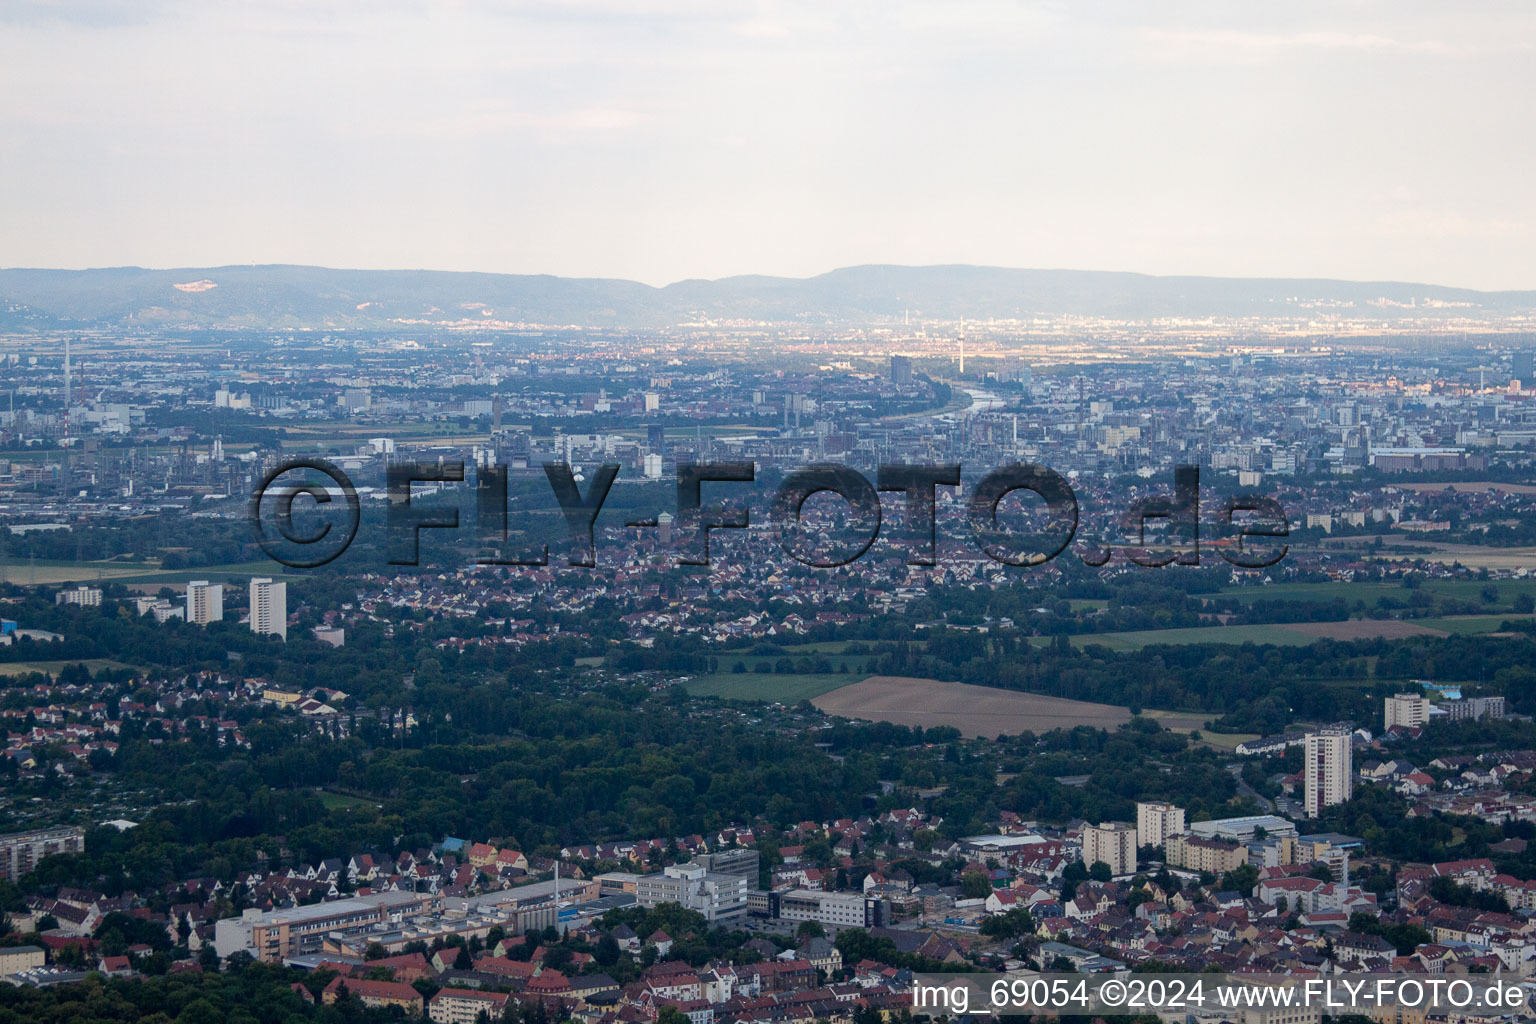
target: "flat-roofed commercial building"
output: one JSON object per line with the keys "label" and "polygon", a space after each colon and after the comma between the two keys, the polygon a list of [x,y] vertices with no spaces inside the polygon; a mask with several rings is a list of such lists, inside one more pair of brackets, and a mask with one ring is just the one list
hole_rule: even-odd
{"label": "flat-roofed commercial building", "polygon": [[1192,823],[1189,827],[1190,834],[1204,838],[1218,838],[1244,843],[1267,837],[1284,836],[1297,836],[1296,826],[1287,819],[1273,815],[1254,815]]}
{"label": "flat-roofed commercial building", "polygon": [[825,892],[800,889],[782,893],[779,897],[779,918],[783,920],[801,921],[812,920],[833,927],[866,927],[870,922],[869,906],[870,900],[860,893]]}
{"label": "flat-roofed commercial building", "polygon": [[746,916],[749,881],[744,877],[707,871],[702,865],[690,863],[666,867],[662,873],[642,876],[636,882],[636,898],[641,907],[649,908],[665,903],[674,903],[703,914],[709,922],[736,920]]}
{"label": "flat-roofed commercial building", "polygon": [[18,945],[20,946],[0,947],[0,975],[10,975],[43,967],[46,961],[45,951],[41,947],[32,945]]}
{"label": "flat-roofed commercial building", "polygon": [[710,853],[699,854],[694,861],[704,867],[706,871],[745,878],[750,885],[757,885],[759,874],[760,855],[756,849],[748,848],[733,848]]}
{"label": "flat-roofed commercial building", "polygon": [[274,962],[320,950],[327,936],[347,937],[378,928],[382,929],[416,915],[440,909],[442,900],[439,896],[401,892],[385,892],[310,905],[270,911],[247,910],[238,917],[219,920],[215,925],[215,949],[222,958],[243,950],[259,960]]}

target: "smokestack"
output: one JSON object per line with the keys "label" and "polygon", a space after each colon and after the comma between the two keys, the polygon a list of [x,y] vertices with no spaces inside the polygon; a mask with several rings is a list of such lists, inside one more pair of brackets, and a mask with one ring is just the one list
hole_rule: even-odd
{"label": "smokestack", "polygon": [[64,407],[66,416],[71,405],[71,340],[66,336],[63,373],[64,383]]}

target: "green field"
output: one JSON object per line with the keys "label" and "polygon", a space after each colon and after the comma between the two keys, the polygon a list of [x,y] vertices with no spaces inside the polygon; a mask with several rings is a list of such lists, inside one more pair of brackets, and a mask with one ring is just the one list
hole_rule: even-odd
{"label": "green field", "polygon": [[1439,630],[1458,635],[1480,635],[1499,631],[1502,624],[1508,621],[1530,621],[1534,616],[1517,614],[1494,614],[1492,615],[1478,615],[1456,616],[1416,620],[1412,621],[1427,628]]}
{"label": "green field", "polygon": [[1536,596],[1536,579],[1515,579],[1493,580],[1458,579],[1454,580],[1426,580],[1415,590],[1407,589],[1397,582],[1343,582],[1285,583],[1254,587],[1227,587],[1219,593],[1221,598],[1247,603],[1263,600],[1313,601],[1320,602],[1341,598],[1352,606],[1358,600],[1372,606],[1382,596],[1405,602],[1415,593],[1481,605],[1481,590],[1490,585],[1497,590],[1499,596],[1494,608],[1507,609],[1515,596],[1524,593]]}
{"label": "green field", "polygon": [[[1215,748],[1225,751],[1232,751],[1239,743],[1259,738],[1259,734],[1253,733],[1220,733],[1207,730],[1199,730],[1201,741]],[[1175,729],[1174,732],[1183,732],[1184,730]]]}
{"label": "green field", "polygon": [[23,675],[35,672],[55,675],[68,665],[77,664],[84,664],[89,671],[94,673],[103,669],[125,669],[136,672],[135,666],[107,659],[25,661],[19,662],[0,663],[0,675],[11,676]]}
{"label": "green field", "polygon": [[804,674],[746,673],[732,673],[726,672],[695,677],[685,684],[685,689],[693,696],[710,696],[739,700],[757,700],[791,704],[818,696],[862,680],[868,675],[857,673]]}
{"label": "green field", "polygon": [[[1153,644],[1177,645],[1219,643],[1238,644],[1249,643],[1285,646],[1306,646],[1316,640],[1280,624],[1195,627],[1074,635],[1070,641],[1078,650],[1095,644],[1117,652],[1136,651]],[[1030,641],[1037,646],[1044,646],[1053,641],[1051,637],[1034,637]]]}
{"label": "green field", "polygon": [[327,810],[346,809],[357,807],[373,807],[382,806],[370,801],[356,797],[324,790],[318,793],[321,802]]}
{"label": "green field", "polygon": [[[851,644],[846,641],[823,641],[808,643],[773,645],[771,653],[766,647],[759,653],[752,653],[755,648],[722,651],[718,662],[729,670],[740,662],[750,671],[764,664],[771,666],[781,657],[797,662],[806,658],[813,660],[825,659],[839,675],[845,666],[850,673],[871,674],[870,664],[878,656],[871,654],[843,654]],[[913,647],[921,647],[926,641],[912,641]],[[865,643],[866,648],[872,647],[874,643]]]}
{"label": "green field", "polygon": [[55,560],[0,559],[0,580],[21,586],[111,582],[126,584],[186,583],[191,580],[206,579],[217,581],[231,577],[282,576],[285,568],[278,563],[267,560],[184,569],[161,569],[158,562],[92,561],[79,562]]}

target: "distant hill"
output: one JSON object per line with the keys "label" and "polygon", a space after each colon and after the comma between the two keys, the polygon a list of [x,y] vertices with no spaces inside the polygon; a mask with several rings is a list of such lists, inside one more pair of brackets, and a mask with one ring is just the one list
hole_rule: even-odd
{"label": "distant hill", "polygon": [[1177,316],[1275,316],[1337,313],[1358,317],[1443,319],[1450,316],[1496,317],[1536,312],[1536,291],[1485,292],[1412,283],[1156,276],[1110,272],[1009,269],[958,265],[925,267],[867,266],[846,268],[805,279],[752,276],[683,281],[660,288],[623,280],[429,271],[375,271],[272,265],[162,270],[118,268],[77,271],[34,269],[0,270],[0,329],[19,330],[77,325],[239,328],[369,328],[411,323],[499,322],[626,327],[662,326],[700,318],[817,322],[899,320],[908,310],[914,318],[979,319],[1071,314],[1137,319]]}

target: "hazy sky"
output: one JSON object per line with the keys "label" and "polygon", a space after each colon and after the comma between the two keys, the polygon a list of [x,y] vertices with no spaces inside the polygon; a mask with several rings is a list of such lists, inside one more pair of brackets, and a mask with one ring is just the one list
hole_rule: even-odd
{"label": "hazy sky", "polygon": [[1467,286],[1536,288],[1536,4],[1371,2],[1035,3],[982,0],[444,2],[0,0],[0,266],[177,266],[279,262],[630,277],[652,283],[744,273],[807,275],[854,263],[968,263],[1180,273],[1406,279]]}

